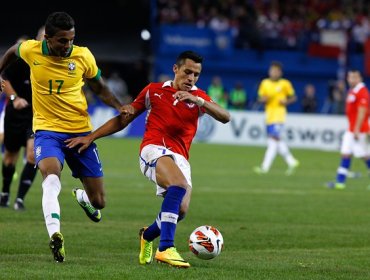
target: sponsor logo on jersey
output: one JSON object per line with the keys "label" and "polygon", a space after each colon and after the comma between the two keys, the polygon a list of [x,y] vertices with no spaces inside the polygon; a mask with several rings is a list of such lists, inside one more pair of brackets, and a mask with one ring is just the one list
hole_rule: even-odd
{"label": "sponsor logo on jersey", "polygon": [[154,96],[156,96],[160,98],[161,100],[161,98],[163,94],[164,93],[158,94],[159,93],[154,93]]}

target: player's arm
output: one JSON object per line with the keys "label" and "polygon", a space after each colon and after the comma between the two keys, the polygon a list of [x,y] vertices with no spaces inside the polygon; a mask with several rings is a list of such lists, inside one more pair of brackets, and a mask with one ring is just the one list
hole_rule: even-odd
{"label": "player's arm", "polygon": [[141,112],[137,110],[130,104],[122,106],[119,110],[121,115],[112,118],[90,134],[82,137],[78,137],[72,138],[65,140],[66,146],[70,148],[75,148],[73,147],[79,146],[78,151],[79,153],[86,149],[94,140],[113,134],[123,129],[137,117]]}
{"label": "player's arm", "polygon": [[285,100],[281,100],[281,104],[287,106],[297,101],[297,97],[294,95],[290,96],[288,96]]}
{"label": "player's arm", "polygon": [[294,90],[293,86],[290,81],[286,80],[285,79],[284,87],[286,94],[287,92],[286,98],[280,100],[280,104],[286,106],[287,106],[297,101],[297,98],[295,94],[295,90]]}
{"label": "player's arm", "polygon": [[[0,76],[5,69],[7,67],[12,63],[18,58],[18,48],[19,44],[18,43],[14,45],[7,50],[1,59],[0,64]],[[4,83],[2,81],[1,75],[0,78],[1,90],[3,90]]]}
{"label": "player's arm", "polygon": [[13,107],[17,110],[23,109],[24,108],[28,106],[29,104],[26,99],[22,98],[17,96],[17,94],[10,81],[5,78],[7,77],[3,77],[6,79],[3,79],[3,92],[7,95],[8,99],[12,101],[13,103]]}
{"label": "player's arm", "polygon": [[258,95],[257,100],[258,102],[264,104],[268,102],[268,95],[266,93],[265,87],[265,83],[266,82],[262,81],[258,89],[257,94]]}
{"label": "player's arm", "polygon": [[210,101],[206,101],[205,99],[203,106],[202,107],[204,108],[205,112],[211,116],[215,119],[223,123],[228,123],[230,120],[230,113],[226,110],[220,106],[216,103]]}
{"label": "player's arm", "polygon": [[6,67],[16,60],[18,57],[18,48],[19,44],[17,43],[8,49],[3,56],[0,62],[0,73],[2,73]]}
{"label": "player's arm", "polygon": [[360,132],[361,128],[362,125],[365,119],[367,112],[367,106],[359,106],[356,120],[354,128],[354,135],[355,139],[358,139],[358,136]]}
{"label": "player's arm", "polygon": [[[193,103],[204,109],[207,114],[208,114],[217,120],[223,123],[226,123],[230,121],[230,113],[226,110],[214,102],[208,101],[202,98],[203,97],[196,96],[188,92],[184,91],[178,91],[174,94],[174,98],[179,101],[183,101]],[[176,104],[175,102],[174,105]]]}
{"label": "player's arm", "polygon": [[90,87],[97,96],[106,104],[114,108],[119,111],[122,105],[119,101],[109,89],[107,85],[102,77],[97,78],[99,79],[87,79],[87,82]]}

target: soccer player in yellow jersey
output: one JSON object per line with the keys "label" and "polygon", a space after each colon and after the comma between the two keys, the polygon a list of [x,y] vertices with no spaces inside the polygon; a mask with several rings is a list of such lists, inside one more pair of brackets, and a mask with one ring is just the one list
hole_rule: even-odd
{"label": "soccer player in yellow jersey", "polygon": [[269,68],[269,77],[263,80],[260,85],[258,91],[259,102],[264,103],[265,105],[265,118],[267,129],[268,142],[262,165],[254,168],[254,171],[259,174],[264,174],[268,172],[278,152],[284,159],[288,166],[286,173],[286,175],[291,175],[299,165],[299,163],[292,155],[287,145],[282,138],[282,134],[287,112],[286,106],[296,101],[295,91],[290,81],[286,79],[282,78],[283,72],[281,62],[273,61]]}
{"label": "soccer player in yellow jersey", "polygon": [[121,104],[109,90],[101,76],[94,57],[88,48],[74,45],[75,33],[75,23],[72,17],[64,12],[56,12],[49,15],[45,24],[45,35],[43,41],[29,40],[13,46],[6,51],[0,63],[0,73],[18,57],[24,60],[30,67],[31,75],[33,118],[33,130],[35,134],[34,152],[36,163],[43,177],[42,188],[43,188],[42,205],[46,226],[50,239],[49,245],[55,260],[62,263],[65,259],[64,242],[63,236],[60,232],[60,209],[58,198],[61,188],[60,176],[65,159],[72,172],[72,176],[81,180],[84,189],[74,189],[72,193],[89,218],[98,223],[102,217],[99,209],[104,208],[105,204],[102,166],[98,156],[97,146],[93,143],[84,153],[78,153],[78,149],[71,149],[66,146],[65,140],[72,137],[86,135],[91,132],[92,127],[87,110],[87,102],[82,87],[86,81],[96,94],[108,105],[120,110]]}

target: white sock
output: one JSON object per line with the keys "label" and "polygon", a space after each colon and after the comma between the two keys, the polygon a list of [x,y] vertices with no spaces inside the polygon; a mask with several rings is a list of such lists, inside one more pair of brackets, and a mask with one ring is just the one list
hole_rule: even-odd
{"label": "white sock", "polygon": [[76,197],[78,201],[79,202],[83,202],[91,204],[89,199],[87,195],[85,190],[79,189],[77,189],[76,192]]}
{"label": "white sock", "polygon": [[269,138],[268,140],[268,144],[267,149],[265,153],[264,159],[262,164],[262,168],[264,171],[268,171],[270,168],[276,156],[278,147],[278,143],[275,139]]}
{"label": "white sock", "polygon": [[296,160],[292,155],[286,143],[285,142],[280,140],[278,144],[278,149],[279,153],[284,159],[288,165],[289,166],[293,165],[296,161]]}
{"label": "white sock", "polygon": [[58,198],[61,189],[61,185],[59,177],[54,174],[50,174],[52,175],[48,175],[42,183],[43,192],[42,201],[42,207],[44,215],[46,225],[48,233],[50,237],[56,232],[60,232],[60,208]]}

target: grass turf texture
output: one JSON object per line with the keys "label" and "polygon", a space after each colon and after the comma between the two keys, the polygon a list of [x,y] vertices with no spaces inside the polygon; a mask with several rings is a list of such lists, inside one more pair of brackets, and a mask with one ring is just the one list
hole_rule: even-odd
{"label": "grass turf texture", "polygon": [[[261,162],[265,148],[255,147],[213,145],[198,143],[193,144],[190,157],[194,189],[190,210],[185,220],[179,224],[176,236],[176,246],[183,257],[191,263],[192,267],[186,270],[172,268],[155,262],[148,266],[139,266],[138,261],[139,245],[138,232],[141,227],[150,224],[158,213],[162,199],[154,195],[154,186],[139,172],[138,161],[139,140],[106,138],[97,141],[105,175],[107,206],[102,212],[103,220],[97,224],[90,221],[71,195],[71,189],[80,185],[79,181],[72,178],[66,165],[62,178],[62,189],[59,199],[61,207],[62,230],[65,240],[66,262],[61,264],[54,262],[48,246],[48,237],[41,210],[41,177],[39,173],[25,201],[26,212],[15,212],[12,207],[18,184],[14,182],[11,191],[11,208],[0,208],[0,279],[315,279],[370,279],[370,200],[369,181],[367,175],[357,179],[348,179],[346,190],[332,190],[324,187],[325,182],[334,178],[339,159],[339,153],[307,150],[293,150],[301,164],[295,175],[288,177],[284,175],[286,167],[281,158],[277,158],[269,174],[257,175],[252,172],[253,166]],[[187,239],[194,228],[206,224],[214,225],[222,232],[225,244],[224,251],[215,259],[208,261],[198,259],[188,250]],[[366,174],[366,170],[361,160],[353,160],[353,169]]]}

